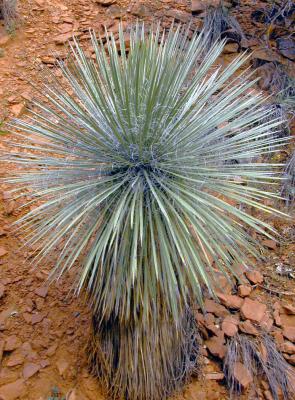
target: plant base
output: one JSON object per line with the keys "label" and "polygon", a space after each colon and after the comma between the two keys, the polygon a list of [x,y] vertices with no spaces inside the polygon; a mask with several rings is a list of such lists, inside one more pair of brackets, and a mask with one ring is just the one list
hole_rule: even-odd
{"label": "plant base", "polygon": [[177,327],[173,322],[164,322],[159,318],[156,324],[154,320],[151,325],[143,326],[138,323],[123,325],[116,319],[100,322],[96,316],[93,317],[93,333],[88,347],[92,372],[101,380],[112,398],[120,398],[136,400],[163,400],[170,394],[182,386],[196,369],[199,352],[199,336],[193,314],[188,310]]}

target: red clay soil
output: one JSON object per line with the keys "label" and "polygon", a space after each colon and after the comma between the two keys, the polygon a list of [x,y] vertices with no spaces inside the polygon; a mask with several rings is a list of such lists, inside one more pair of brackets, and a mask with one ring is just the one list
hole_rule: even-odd
{"label": "red clay soil", "polygon": [[[17,208],[22,202],[12,200],[8,186],[2,184],[0,188],[0,400],[48,400],[54,386],[60,391],[60,400],[64,395],[69,400],[95,400],[104,399],[103,388],[88,372],[85,348],[90,327],[90,315],[82,299],[78,299],[69,294],[74,276],[65,276],[56,283],[47,288],[46,279],[54,262],[52,257],[35,270],[32,261],[34,248],[22,248],[22,240],[10,225],[22,214]],[[62,57],[66,55],[65,44],[75,32],[87,47],[87,30],[90,26],[100,32],[104,24],[116,32],[120,18],[129,23],[139,18],[147,20],[160,19],[168,25],[174,18],[186,23],[191,17],[191,4],[184,0],[156,0],[149,2],[108,1],[114,5],[100,5],[101,1],[71,0],[19,0],[19,19],[17,31],[9,35],[5,33],[4,27],[0,25],[0,121],[8,121],[10,117],[22,115],[34,96],[34,89],[31,84],[38,84],[41,79],[40,71],[44,65],[51,67],[54,62],[54,56]],[[175,399],[203,400],[228,399],[229,395],[222,379],[221,364],[223,349],[216,348],[219,332],[228,337],[238,331],[255,334],[255,329],[262,321],[271,324],[271,332],[277,330],[286,358],[291,357],[290,363],[295,364],[294,336],[295,324],[294,282],[295,274],[295,227],[292,218],[288,220],[267,220],[279,230],[283,237],[280,243],[268,242],[257,236],[262,243],[266,263],[251,266],[259,269],[263,275],[247,275],[247,284],[239,287],[236,294],[229,296],[229,291],[219,298],[224,307],[208,300],[206,305],[209,316],[205,322],[201,314],[197,316],[208,337],[204,345],[204,363],[202,376],[194,377],[183,393],[175,395]],[[262,25],[251,23],[250,14],[258,7],[257,2],[244,1],[237,16],[246,31],[262,30]],[[6,141],[12,140],[10,134],[0,135],[0,151],[7,149]],[[294,71],[291,60],[277,53],[276,57],[288,68]],[[227,62],[236,55],[237,46],[223,56],[223,61]],[[270,399],[266,382],[262,382],[261,397]],[[1,163],[0,170],[1,176],[8,176],[7,166]],[[261,315],[251,313],[253,301],[260,311]],[[285,268],[286,274],[276,274],[277,267]],[[236,314],[237,321],[232,321],[230,314]],[[202,21],[202,16],[196,16],[194,21]],[[240,398],[248,399],[251,395],[247,393]]]}

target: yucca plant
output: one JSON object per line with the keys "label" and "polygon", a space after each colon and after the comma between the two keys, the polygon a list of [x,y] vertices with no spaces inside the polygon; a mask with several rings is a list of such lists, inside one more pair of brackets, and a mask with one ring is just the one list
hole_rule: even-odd
{"label": "yucca plant", "polygon": [[265,112],[262,95],[251,89],[254,84],[248,72],[237,74],[247,56],[240,55],[222,71],[216,64],[225,42],[217,42],[207,51],[210,35],[203,32],[188,39],[189,29],[178,26],[161,33],[160,26],[148,29],[138,24],[130,30],[130,47],[126,51],[122,28],[118,45],[111,33],[105,44],[91,32],[91,40],[95,53],[95,60],[88,58],[77,41],[71,47],[71,56],[66,63],[59,63],[63,77],[44,84],[42,94],[48,102],[36,101],[27,119],[13,123],[19,139],[13,146],[19,149],[11,153],[10,160],[22,166],[10,180],[21,194],[30,188],[32,210],[19,220],[28,243],[39,249],[36,260],[39,264],[59,246],[61,251],[51,277],[57,279],[71,269],[76,268],[76,291],[86,290],[93,315],[93,332],[88,350],[93,371],[104,380],[111,395],[133,399],[163,399],[185,381],[195,366],[198,349],[198,336],[192,308],[197,301],[201,305],[205,286],[212,295],[219,281],[215,279],[217,269],[228,278],[237,272],[236,263],[245,264],[248,255],[257,255],[255,244],[246,226],[268,236],[273,228],[245,212],[251,207],[271,213],[275,212],[263,201],[276,195],[265,190],[264,183],[273,184],[278,177],[271,172],[272,165],[256,161],[271,148],[274,152],[279,144],[272,131],[279,121],[260,122]]}

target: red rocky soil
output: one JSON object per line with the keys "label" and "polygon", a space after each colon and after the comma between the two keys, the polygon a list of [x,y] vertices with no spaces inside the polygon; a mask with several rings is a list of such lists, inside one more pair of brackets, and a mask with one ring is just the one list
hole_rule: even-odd
{"label": "red rocky soil", "polygon": [[[48,288],[45,281],[55,260],[51,259],[35,270],[30,262],[34,252],[34,248],[22,249],[22,239],[13,232],[11,224],[20,214],[18,201],[13,200],[6,185],[2,184],[0,190],[0,400],[47,400],[54,385],[69,400],[104,400],[103,389],[87,370],[87,358],[84,350],[90,326],[89,312],[81,299],[68,295],[73,277],[67,276]],[[89,26],[98,31],[105,25],[116,33],[120,17],[127,24],[139,18],[146,20],[159,19],[168,26],[174,18],[184,23],[190,20],[194,10],[193,25],[201,26],[204,15],[204,1],[193,0],[192,4],[185,0],[154,0],[150,2],[103,0],[19,0],[19,28],[11,36],[5,33],[4,27],[0,25],[0,122],[23,114],[34,96],[33,84],[40,82],[40,69],[45,65],[52,67],[56,56],[62,58],[66,56],[66,43],[75,33],[87,47],[88,31]],[[219,295],[220,304],[209,298],[205,302],[206,314],[197,312],[196,316],[204,339],[203,354],[204,367],[202,377],[195,377],[182,393],[175,396],[176,399],[203,400],[228,399],[229,395],[223,381],[221,361],[226,351],[225,341],[239,331],[256,337],[262,328],[271,334],[288,362],[295,366],[295,285],[295,226],[291,220],[268,219],[269,223],[276,227],[283,236],[279,244],[256,235],[266,261],[260,265],[250,265],[256,270],[242,275],[243,283],[230,288],[227,283],[220,280],[223,290]],[[261,22],[253,22],[250,17],[251,13],[260,7],[265,7],[269,3],[243,0],[239,9],[233,11],[248,36],[244,43],[229,43],[221,61],[226,63],[245,47],[255,52],[249,63],[260,61],[267,66],[269,61],[276,60],[286,67],[289,72],[294,74],[293,54],[277,50],[276,43],[270,41],[268,49],[257,38],[264,35],[266,29]],[[251,377],[243,364],[236,364],[235,376],[246,389],[251,386]],[[259,398],[272,399],[266,383],[261,382]],[[5,141],[12,137],[8,134],[0,137],[0,150],[6,150]],[[7,176],[6,166],[2,164],[0,170],[1,176]],[[233,2],[229,0],[225,4],[231,8]],[[247,392],[242,398],[251,398]],[[288,272],[278,274],[277,269]],[[90,46],[88,52],[92,54]]]}

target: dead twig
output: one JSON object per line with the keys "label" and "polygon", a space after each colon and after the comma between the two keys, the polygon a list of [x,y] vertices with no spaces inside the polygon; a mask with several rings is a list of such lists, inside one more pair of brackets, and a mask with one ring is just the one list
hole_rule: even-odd
{"label": "dead twig", "polygon": [[254,285],[268,291],[272,293],[286,296],[294,296],[295,294],[295,292],[284,292],[272,289],[262,285],[258,284],[256,285]]}

